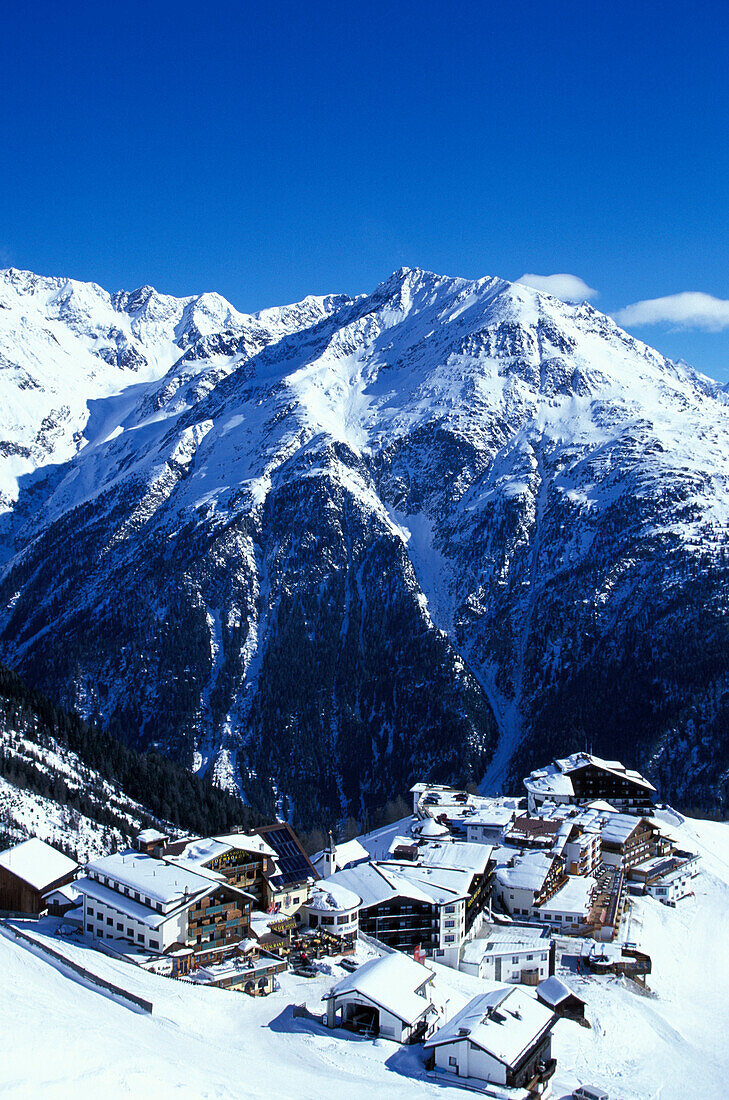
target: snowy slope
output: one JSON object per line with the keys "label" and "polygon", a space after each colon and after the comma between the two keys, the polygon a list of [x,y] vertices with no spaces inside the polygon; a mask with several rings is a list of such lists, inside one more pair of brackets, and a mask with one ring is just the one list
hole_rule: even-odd
{"label": "snowy slope", "polygon": [[[23,459],[30,473],[4,526],[6,564],[0,588],[2,656],[59,699],[242,788],[250,800],[310,824],[382,804],[418,774],[507,785],[532,762],[588,744],[646,769],[670,798],[710,805],[727,799],[727,561],[729,405],[720,386],[636,341],[589,305],[571,305],[494,277],[471,282],[404,268],[361,298],[329,297],[244,317],[214,295],[175,301],[145,288],[129,296],[7,272],[6,340],[20,346],[25,317],[82,349],[78,361],[98,367],[108,396],[75,404],[74,433],[60,433],[53,466],[39,451]],[[147,366],[105,361],[112,315],[122,335],[113,341],[139,350]],[[92,385],[82,367],[76,389]]]}
{"label": "snowy slope", "polygon": [[[41,745],[27,739],[20,731],[0,727],[0,749],[3,771],[17,774],[16,783],[0,775],[0,832],[7,843],[15,843],[34,836],[62,849],[70,847],[80,863],[125,845],[152,818],[147,810],[124,793],[118,786],[107,781],[81,762],[77,754],[52,740]],[[43,773],[50,781],[48,795],[29,788],[28,774]],[[158,826],[174,834],[176,830],[169,822],[157,821]],[[81,795],[86,812],[71,804]],[[23,767],[24,776],[20,777],[19,767]]]}
{"label": "snowy slope", "polygon": [[[421,1048],[401,1048],[386,1040],[366,1041],[291,1015],[291,1005],[305,1003],[313,1013],[322,1013],[322,997],[342,972],[337,968],[311,981],[282,974],[280,991],[260,1000],[154,976],[89,949],[50,937],[51,945],[105,978],[154,1003],[153,1015],[145,1016],[71,979],[0,934],[0,1012],[7,1023],[0,1031],[3,1094],[13,1099],[42,1095],[64,1098],[79,1090],[105,1096],[250,1097],[313,1098],[332,1093],[348,1097],[465,1097],[463,1090],[429,1082],[424,1076]],[[600,1085],[620,1100],[683,1100],[723,1096],[729,1064],[725,1041],[725,990],[729,974],[727,954],[716,949],[729,931],[729,868],[722,854],[728,846],[729,826],[690,820],[680,832],[683,843],[696,843],[704,851],[707,870],[697,881],[696,895],[670,910],[647,898],[636,903],[638,941],[653,955],[652,996],[643,996],[627,983],[610,979],[580,979],[576,990],[586,1001],[591,1030],[566,1020],[556,1023],[553,1046],[558,1062],[552,1096],[564,1100],[578,1083]],[[436,965],[436,982],[440,995],[456,1005],[493,985]]]}

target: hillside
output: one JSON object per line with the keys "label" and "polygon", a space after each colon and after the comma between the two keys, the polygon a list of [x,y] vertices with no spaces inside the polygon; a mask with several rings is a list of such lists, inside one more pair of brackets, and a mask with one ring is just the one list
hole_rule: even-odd
{"label": "hillside", "polygon": [[4,422],[4,564],[0,585],[0,654],[33,684],[139,748],[153,747],[226,786],[238,786],[256,808],[290,815],[298,825],[324,823],[383,804],[417,775],[507,787],[535,762],[585,746],[640,767],[672,802],[715,808],[727,804],[729,653],[727,559],[729,404],[719,385],[641,344],[587,304],[574,306],[496,278],[469,281],[403,268],[366,296],[320,298],[246,317],[214,294],[175,300],[146,288],[128,295],[10,270],[0,279],[6,408],[20,410]]}
{"label": "hillside", "polygon": [[236,824],[257,824],[260,818],[234,797],[186,771],[173,761],[154,754],[140,754],[87,724],[76,715],[62,711],[25,686],[15,674],[0,666],[0,848],[36,835],[82,861],[127,845],[138,830],[152,826],[173,834],[182,830],[207,834],[224,831]]}

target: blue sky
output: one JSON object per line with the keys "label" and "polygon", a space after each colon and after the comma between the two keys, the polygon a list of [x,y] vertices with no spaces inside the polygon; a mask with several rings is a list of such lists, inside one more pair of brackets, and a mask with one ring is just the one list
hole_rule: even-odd
{"label": "blue sky", "polygon": [[627,327],[665,352],[729,381],[729,95],[727,77],[729,19],[719,3],[525,2],[437,4],[419,0],[351,5],[332,3],[81,3],[38,0],[34,5],[4,5],[2,42],[3,105],[0,114],[0,264],[95,280],[110,289],[150,283],[176,295],[217,289],[243,311],[297,299],[308,293],[368,291],[401,264],[470,276],[572,273],[598,292],[593,302],[608,313],[632,306]]}

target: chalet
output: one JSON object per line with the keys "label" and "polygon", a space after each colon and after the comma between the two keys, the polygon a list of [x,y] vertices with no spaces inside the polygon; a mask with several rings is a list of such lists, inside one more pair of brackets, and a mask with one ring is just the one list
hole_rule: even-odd
{"label": "chalet", "polygon": [[516,987],[512,986],[476,996],[425,1042],[425,1049],[430,1051],[434,1068],[445,1074],[452,1074],[475,1084],[492,1083],[515,1089],[526,1089],[534,1096],[546,1094],[557,1063],[551,1056],[551,1031],[557,1019],[556,1015],[533,997]]}
{"label": "chalet", "polygon": [[0,910],[23,913],[38,914],[46,910],[49,906],[44,896],[73,882],[80,866],[73,860],[38,838],[31,838],[0,853]]}
{"label": "chalet", "polygon": [[554,972],[554,946],[548,928],[511,925],[507,927],[492,926],[486,937],[474,939],[464,945],[460,965],[461,971],[489,981],[535,985]]}
{"label": "chalet", "polygon": [[425,956],[436,958],[448,965],[457,966],[460,948],[465,932],[468,872],[387,862],[379,863],[372,862],[356,866],[337,873],[324,882],[342,887],[361,898],[359,925],[361,931],[378,939],[388,946],[411,954],[420,948]]}
{"label": "chalet", "polygon": [[588,921],[598,886],[591,876],[568,876],[554,893],[534,907],[533,916],[535,920],[547,922],[555,931],[578,932]]}
{"label": "chalet", "polygon": [[585,1001],[580,998],[558,978],[553,975],[537,985],[536,993],[538,1000],[559,1017],[573,1020],[577,1022],[585,1022]]}
{"label": "chalet", "polygon": [[188,837],[166,844],[163,850],[165,859],[190,869],[202,871],[209,870],[219,874],[231,885],[243,889],[255,899],[255,904],[265,908],[267,904],[266,874],[272,874],[275,866],[275,851],[259,836],[248,836],[240,830],[229,834],[212,837]]}
{"label": "chalet", "polygon": [[549,899],[566,881],[562,860],[548,852],[534,851],[515,853],[512,849],[503,847],[498,850],[497,863],[494,875],[494,887],[496,896],[511,916],[530,918],[535,908]]}
{"label": "chalet", "polygon": [[398,951],[367,962],[338,982],[324,999],[327,1003],[327,1023],[329,1027],[341,1027],[372,1037],[388,1038],[400,1043],[411,1043],[421,1041],[433,1033],[439,1019],[439,1011],[432,998],[433,972],[427,967]]}
{"label": "chalet", "polygon": [[84,912],[84,930],[98,939],[125,941],[147,951],[164,952],[181,947],[206,948],[235,944],[248,936],[252,896],[227,882],[222,874],[202,868],[194,869],[130,849],[88,863],[85,876],[77,880],[76,887],[83,896]]}
{"label": "chalet", "polygon": [[504,834],[504,843],[515,847],[547,850],[553,847],[562,824],[557,820],[551,820],[546,818],[524,814],[517,817]]}
{"label": "chalet", "polygon": [[629,814],[616,813],[609,815],[601,831],[601,858],[603,864],[627,870],[657,855],[664,855],[671,851],[671,841],[661,835],[660,830],[647,817],[636,817]]}
{"label": "chalet", "polygon": [[83,911],[81,895],[74,885],[69,883],[52,889],[43,895],[43,900],[49,915],[66,918],[77,923],[82,923]]}
{"label": "chalet", "polygon": [[569,875],[586,876],[596,874],[601,862],[601,831],[597,825],[586,825],[565,820],[561,826],[555,843],[552,850],[561,855],[565,862],[565,870]]}
{"label": "chalet", "polygon": [[618,810],[630,813],[636,813],[651,810],[656,792],[655,787],[638,772],[627,768],[618,761],[608,761],[584,752],[554,761],[546,767],[532,771],[524,781],[526,787],[529,813],[534,814],[538,808],[547,801],[560,804],[584,804],[603,799]]}

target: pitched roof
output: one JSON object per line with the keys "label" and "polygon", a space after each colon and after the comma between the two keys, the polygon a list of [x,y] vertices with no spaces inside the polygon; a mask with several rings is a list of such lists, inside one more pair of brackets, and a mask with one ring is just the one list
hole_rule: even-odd
{"label": "pitched roof", "polygon": [[655,787],[637,771],[628,769],[620,761],[608,761],[588,753],[580,752],[565,758],[559,759],[543,768],[532,771],[524,781],[525,787],[533,793],[552,794],[566,796],[574,796],[574,790],[570,774],[590,765],[619,777],[624,778],[648,792],[655,792]]}
{"label": "pitched roof", "polygon": [[575,994],[558,978],[553,975],[537,985],[537,997],[549,1006],[553,1008],[557,1007],[570,997],[574,997],[579,1000],[584,1004],[584,1001]]}
{"label": "pitched roof", "polygon": [[34,837],[0,853],[0,865],[10,872],[16,877],[36,890],[44,890],[58,880],[76,872],[79,865],[68,857],[39,838]]}
{"label": "pitched roof", "polygon": [[[337,870],[344,869],[348,866],[369,860],[370,856],[368,852],[357,839],[335,844],[335,866]],[[311,862],[320,873],[326,867],[329,850],[323,849],[311,857]]]}
{"label": "pitched roof", "polygon": [[209,888],[211,879],[225,883],[224,877],[208,871],[204,874],[200,871],[128,849],[87,863],[87,872],[92,872],[122,883],[154,901],[166,904],[182,901],[183,897],[196,895]]}
{"label": "pitched roof", "polygon": [[327,995],[328,999],[355,992],[372,1001],[401,1020],[405,1024],[412,1025],[424,1015],[432,1005],[429,997],[416,992],[433,979],[433,972],[425,966],[398,951],[369,961],[338,982]]}
{"label": "pitched roof", "polygon": [[556,1021],[554,1013],[531,996],[514,986],[476,996],[431,1037],[425,1043],[426,1048],[467,1040],[488,1053],[508,1067],[515,1067],[522,1057]]}

